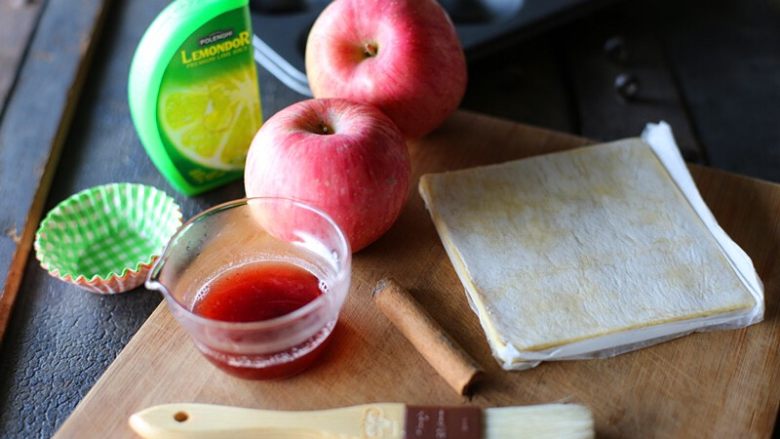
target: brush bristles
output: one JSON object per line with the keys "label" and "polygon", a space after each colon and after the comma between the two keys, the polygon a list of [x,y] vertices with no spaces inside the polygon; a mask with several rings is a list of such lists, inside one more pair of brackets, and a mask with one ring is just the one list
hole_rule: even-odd
{"label": "brush bristles", "polygon": [[574,404],[547,404],[519,407],[492,408],[485,410],[485,439],[548,439],[589,439],[594,437],[594,425],[592,416],[588,408]]}

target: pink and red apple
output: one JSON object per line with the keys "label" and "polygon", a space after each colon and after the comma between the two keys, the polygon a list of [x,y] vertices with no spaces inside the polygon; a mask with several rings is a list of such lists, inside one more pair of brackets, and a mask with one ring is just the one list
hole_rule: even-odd
{"label": "pink and red apple", "polygon": [[384,234],[396,220],[408,195],[410,172],[410,160],[403,136],[394,123],[376,108],[339,99],[313,99],[294,104],[282,110],[265,122],[254,138],[249,151],[245,171],[245,189],[248,197],[281,197],[295,199],[319,208],[332,217],[345,233],[353,252],[360,250]]}
{"label": "pink and red apple", "polygon": [[467,73],[465,58],[453,25],[443,8],[435,0],[334,0],[318,17],[309,34],[306,49],[306,66],[309,83],[315,97],[320,98],[337,97],[376,106],[391,118],[407,138],[419,138],[439,126],[458,106],[465,92]]}

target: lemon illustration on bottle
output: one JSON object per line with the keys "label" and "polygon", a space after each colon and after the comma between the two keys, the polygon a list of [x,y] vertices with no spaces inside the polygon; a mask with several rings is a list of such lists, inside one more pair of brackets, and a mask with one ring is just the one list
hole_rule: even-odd
{"label": "lemon illustration on bottle", "polygon": [[142,143],[156,166],[176,189],[188,195],[196,194],[241,177],[248,149],[262,122],[260,95],[254,61],[249,14],[246,0],[176,0],[158,16],[144,35],[136,51],[130,71],[129,97],[131,113]]}
{"label": "lemon illustration on bottle", "polygon": [[259,92],[255,77],[250,69],[238,69],[227,73],[183,86],[164,87],[159,102],[160,125],[171,143],[184,157],[204,167],[227,171],[243,169],[249,143],[260,126],[260,106],[256,97]]}

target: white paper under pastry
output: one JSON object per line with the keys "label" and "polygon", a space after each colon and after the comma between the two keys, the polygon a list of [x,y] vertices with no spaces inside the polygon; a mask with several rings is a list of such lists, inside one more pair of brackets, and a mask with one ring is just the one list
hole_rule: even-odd
{"label": "white paper under pastry", "polygon": [[751,324],[761,320],[764,312],[764,287],[758,276],[751,259],[725,232],[720,226],[711,211],[702,198],[685,163],[673,136],[671,128],[667,123],[663,121],[657,124],[648,124],[643,131],[641,136],[644,141],[649,144],[700,218],[718,242],[733,267],[754,296],[758,305],[754,310],[754,316],[757,320],[746,324]]}
{"label": "white paper under pastry", "polygon": [[[684,275],[688,270],[709,273],[713,259],[722,265],[729,264],[716,243],[697,220],[679,192],[675,191],[659,162],[647,156],[647,146],[620,144],[605,148],[593,158],[590,149],[568,153],[585,159],[568,160],[558,155],[474,170],[426,177],[421,183],[421,191],[458,273],[467,289],[495,354],[506,368],[532,366],[528,361],[615,354],[690,331],[707,324],[726,325],[757,307],[732,271],[715,269],[710,275],[699,278]],[[643,161],[654,165],[636,168],[631,158],[621,156],[623,151],[645,151]],[[645,289],[639,301],[624,293],[603,294],[604,288],[619,291],[633,286]],[[648,257],[628,256],[627,264],[617,249],[628,247]],[[686,282],[699,282],[694,291],[717,291],[713,294],[690,295]],[[708,243],[703,251],[678,251],[686,246],[698,248],[700,242]],[[613,215],[604,200],[612,198],[619,201]],[[513,285],[523,285],[521,301],[515,300]],[[663,212],[670,199],[679,209]],[[602,236],[605,229],[619,231],[612,237]],[[565,289],[576,284],[575,295]],[[446,186],[446,196],[436,193]],[[659,227],[649,227],[645,224],[661,223]]]}

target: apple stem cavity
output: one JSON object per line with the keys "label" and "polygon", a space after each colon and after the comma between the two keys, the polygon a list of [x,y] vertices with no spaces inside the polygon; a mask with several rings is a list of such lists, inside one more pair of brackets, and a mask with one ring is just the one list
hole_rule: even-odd
{"label": "apple stem cavity", "polygon": [[320,122],[319,124],[319,128],[320,134],[325,135],[327,135],[334,134],[334,130],[327,124],[324,122]]}
{"label": "apple stem cavity", "polygon": [[374,57],[378,54],[378,44],[375,42],[368,42],[363,45],[363,53],[365,57],[365,58],[369,58]]}

